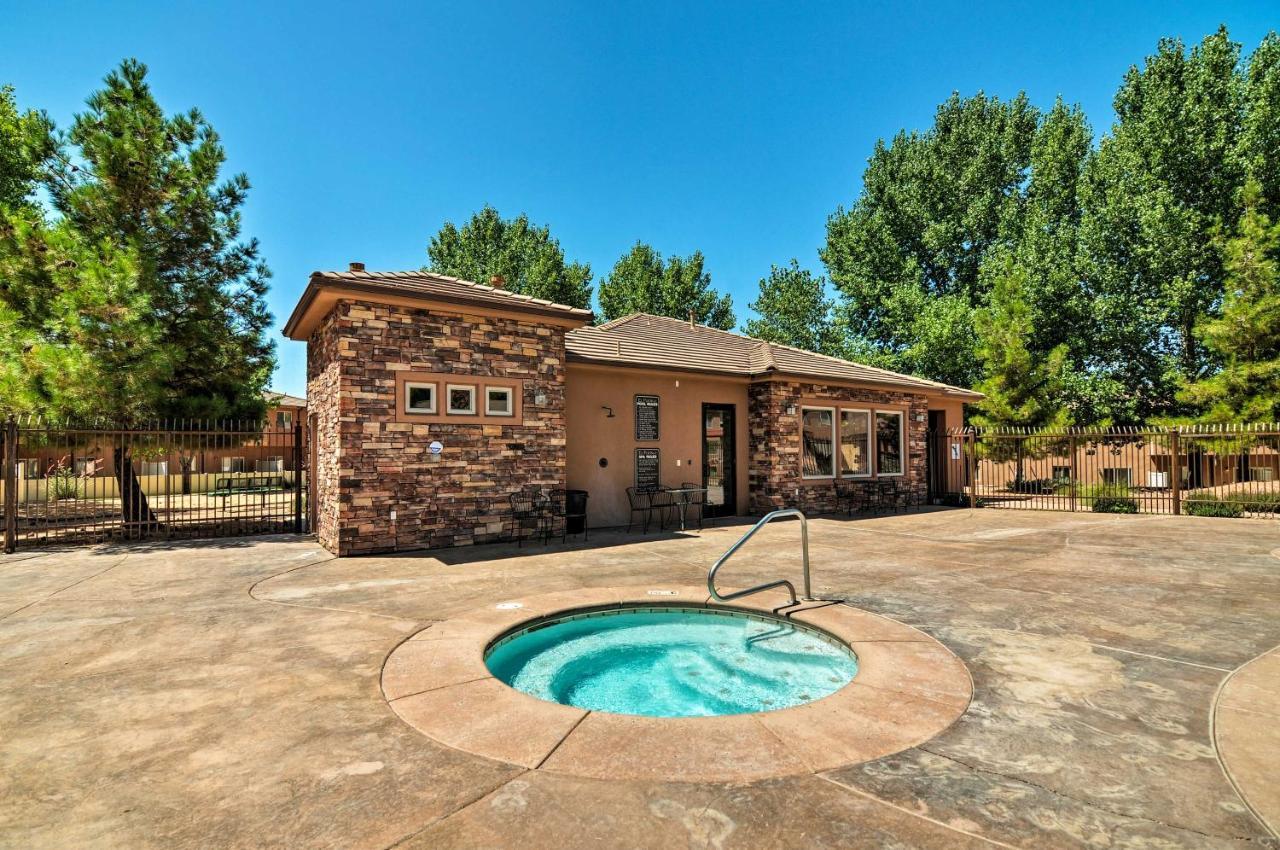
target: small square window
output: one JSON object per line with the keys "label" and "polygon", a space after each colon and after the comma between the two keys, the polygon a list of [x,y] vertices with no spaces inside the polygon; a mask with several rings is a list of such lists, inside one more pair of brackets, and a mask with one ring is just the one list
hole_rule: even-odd
{"label": "small square window", "polygon": [[432,383],[405,383],[405,413],[433,414],[436,412],[436,385]]}
{"label": "small square window", "polygon": [[485,414],[491,416],[513,416],[513,390],[508,387],[485,387]]}
{"label": "small square window", "polygon": [[476,390],[475,386],[457,385],[447,385],[448,409],[448,414],[476,414]]}

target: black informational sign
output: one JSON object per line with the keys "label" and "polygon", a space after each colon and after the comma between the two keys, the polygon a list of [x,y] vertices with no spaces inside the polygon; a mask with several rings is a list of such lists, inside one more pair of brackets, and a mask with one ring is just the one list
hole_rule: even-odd
{"label": "black informational sign", "polygon": [[659,441],[659,395],[642,395],[636,394],[635,399],[635,440],[640,441]]}
{"label": "black informational sign", "polygon": [[637,489],[650,489],[655,488],[660,484],[659,467],[659,450],[655,448],[640,448],[635,450],[635,485]]}

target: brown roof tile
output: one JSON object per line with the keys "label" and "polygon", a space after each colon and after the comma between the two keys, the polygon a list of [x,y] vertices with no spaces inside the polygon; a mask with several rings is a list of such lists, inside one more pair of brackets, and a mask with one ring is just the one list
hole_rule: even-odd
{"label": "brown roof tile", "polygon": [[318,292],[326,288],[350,290],[374,296],[389,295],[448,302],[462,306],[473,306],[524,312],[587,323],[594,317],[591,311],[453,277],[424,271],[377,272],[350,271],[318,271],[312,273],[307,287],[284,328],[285,335],[297,339],[297,330]]}
{"label": "brown roof tile", "polygon": [[676,319],[646,314],[633,314],[598,326],[573,329],[566,336],[567,355],[571,361],[667,369],[689,370],[750,377],[778,374],[808,378],[884,384],[975,399],[983,396],[969,390],[719,330]]}

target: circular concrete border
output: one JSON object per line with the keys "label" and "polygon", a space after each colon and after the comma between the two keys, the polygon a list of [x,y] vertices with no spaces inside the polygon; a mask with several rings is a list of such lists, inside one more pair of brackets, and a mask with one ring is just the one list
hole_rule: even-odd
{"label": "circular concrete border", "polygon": [[858,657],[859,673],[848,685],[820,700],[777,711],[712,717],[656,718],[591,711],[541,700],[518,691],[493,678],[483,660],[489,643],[526,621],[573,610],[618,608],[626,605],[694,604],[770,614],[787,600],[778,594],[758,594],[726,606],[709,600],[705,588],[675,587],[645,588],[623,587],[567,591],[498,602],[435,624],[410,637],[389,653],[382,671],[382,693],[396,713],[411,726],[440,743],[479,756],[532,768],[595,778],[701,781],[744,781],[817,772],[887,756],[927,741],[952,724],[967,709],[972,693],[972,681],[963,663],[935,639],[902,623],[840,604],[818,601],[782,611],[779,615],[822,630],[849,645]]}

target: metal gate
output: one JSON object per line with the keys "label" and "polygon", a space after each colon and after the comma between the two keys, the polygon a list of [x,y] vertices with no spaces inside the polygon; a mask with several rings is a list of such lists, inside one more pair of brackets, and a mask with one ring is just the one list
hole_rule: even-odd
{"label": "metal gate", "polygon": [[1009,509],[1178,514],[1231,517],[1280,515],[1280,425],[1236,425],[1163,428],[1070,429],[1062,431],[962,429],[928,434],[931,489],[940,488],[942,500],[965,506]]}
{"label": "metal gate", "polygon": [[267,422],[169,421],[137,427],[54,425],[35,419],[12,418],[4,422],[0,443],[3,449],[2,479],[4,551],[49,544],[98,542],[112,539],[197,538],[308,531],[310,512],[307,431],[301,423],[280,427]]}

